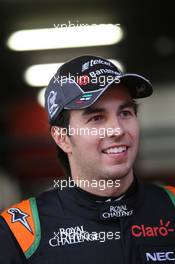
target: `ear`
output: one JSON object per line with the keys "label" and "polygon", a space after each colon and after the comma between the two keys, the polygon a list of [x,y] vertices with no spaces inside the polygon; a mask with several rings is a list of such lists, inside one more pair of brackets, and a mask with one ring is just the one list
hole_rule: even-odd
{"label": "ear", "polygon": [[54,126],[52,126],[51,129],[51,133],[52,137],[57,145],[66,153],[71,153],[71,144],[69,138],[67,134],[67,130],[60,127]]}

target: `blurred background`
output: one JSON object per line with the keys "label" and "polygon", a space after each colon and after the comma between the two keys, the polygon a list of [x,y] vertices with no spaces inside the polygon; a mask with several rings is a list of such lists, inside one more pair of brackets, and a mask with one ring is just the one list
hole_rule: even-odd
{"label": "blurred background", "polygon": [[0,103],[0,210],[28,196],[37,194],[43,190],[54,186],[54,181],[64,175],[57,161],[55,147],[50,137],[46,114],[42,105],[43,89],[60,64],[76,56],[87,54],[92,54],[111,59],[125,71],[140,73],[152,81],[155,91],[154,95],[144,101],[140,100],[141,144],[140,152],[136,164],[136,173],[143,181],[175,185],[175,50],[174,9],[171,1],[165,1],[111,0],[63,0],[45,0],[41,1],[35,0],[0,0],[0,78],[1,82]]}

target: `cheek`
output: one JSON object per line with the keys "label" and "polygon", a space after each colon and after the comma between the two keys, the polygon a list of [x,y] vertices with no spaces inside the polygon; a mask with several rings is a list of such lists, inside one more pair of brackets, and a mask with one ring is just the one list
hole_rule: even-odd
{"label": "cheek", "polygon": [[93,153],[93,151],[98,150],[100,145],[101,139],[100,140],[99,136],[95,135],[85,135],[87,136],[82,136],[81,142],[82,140],[82,146],[84,146],[84,150],[88,152],[91,151],[91,156]]}
{"label": "cheek", "polygon": [[[78,153],[83,153],[93,151],[96,149],[98,149],[100,144],[101,140],[98,136],[92,135],[73,135],[75,136],[71,136],[70,141],[74,152],[74,150],[78,150],[80,152]],[[92,153],[91,154],[92,156]]]}
{"label": "cheek", "polygon": [[135,121],[130,123],[127,128],[130,135],[130,136],[135,143],[139,142],[140,133],[140,129],[138,120],[136,119]]}
{"label": "cheek", "polygon": [[134,127],[133,134],[133,139],[136,146],[138,147],[139,143],[140,135],[140,129],[138,125],[138,124]]}

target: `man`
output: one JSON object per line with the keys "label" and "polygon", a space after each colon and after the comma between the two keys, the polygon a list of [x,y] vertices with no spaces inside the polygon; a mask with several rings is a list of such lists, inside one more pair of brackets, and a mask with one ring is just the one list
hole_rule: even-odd
{"label": "man", "polygon": [[135,74],[123,74],[114,64],[103,58],[86,55],[74,59],[64,64],[51,79],[45,94],[45,103],[49,118],[51,135],[56,143],[59,157],[67,175],[67,180],[58,181],[59,188],[44,193],[35,198],[31,198],[6,210],[2,214],[0,225],[0,243],[1,247],[0,262],[5,264],[16,263],[47,264],[66,263],[92,263],[97,264],[108,263],[123,264],[158,263],[175,263],[175,226],[174,217],[175,189],[170,186],[143,185],[134,175],[133,168],[139,145],[139,126],[137,116],[137,105],[134,99],[146,97],[152,95],[152,87],[149,81],[142,76]]}

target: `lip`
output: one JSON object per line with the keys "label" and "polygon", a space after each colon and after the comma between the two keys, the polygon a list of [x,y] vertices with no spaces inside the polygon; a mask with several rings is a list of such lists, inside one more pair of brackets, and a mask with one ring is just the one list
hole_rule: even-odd
{"label": "lip", "polygon": [[[128,152],[129,146],[125,144],[121,144],[119,145],[115,144],[103,149],[102,151],[102,155],[103,154],[105,158],[107,158],[108,161],[114,161],[118,163],[120,163],[126,161],[127,157],[128,159]],[[110,148],[114,148],[112,147],[126,147],[126,151],[121,152],[117,153],[105,153],[104,151]]]}
{"label": "lip", "polygon": [[[115,145],[117,144],[113,145],[107,147],[103,149],[102,148],[102,153],[106,154],[108,153],[105,153],[106,150],[110,148],[113,148],[118,147],[116,148],[122,147],[126,147],[126,152],[128,150],[129,146],[126,144]],[[111,155],[113,155],[112,153]],[[115,153],[115,155],[116,155],[116,154]]]}
{"label": "lip", "polygon": [[[103,157],[104,157],[107,162],[110,162],[110,164],[120,164],[126,161],[128,157],[128,149],[129,147],[127,145],[123,144],[121,145],[115,145],[116,148],[117,147],[126,146],[126,151],[121,152],[117,153],[105,153],[104,151],[108,149],[109,147],[104,149],[102,152]],[[110,147],[114,147],[114,145],[112,146]]]}

